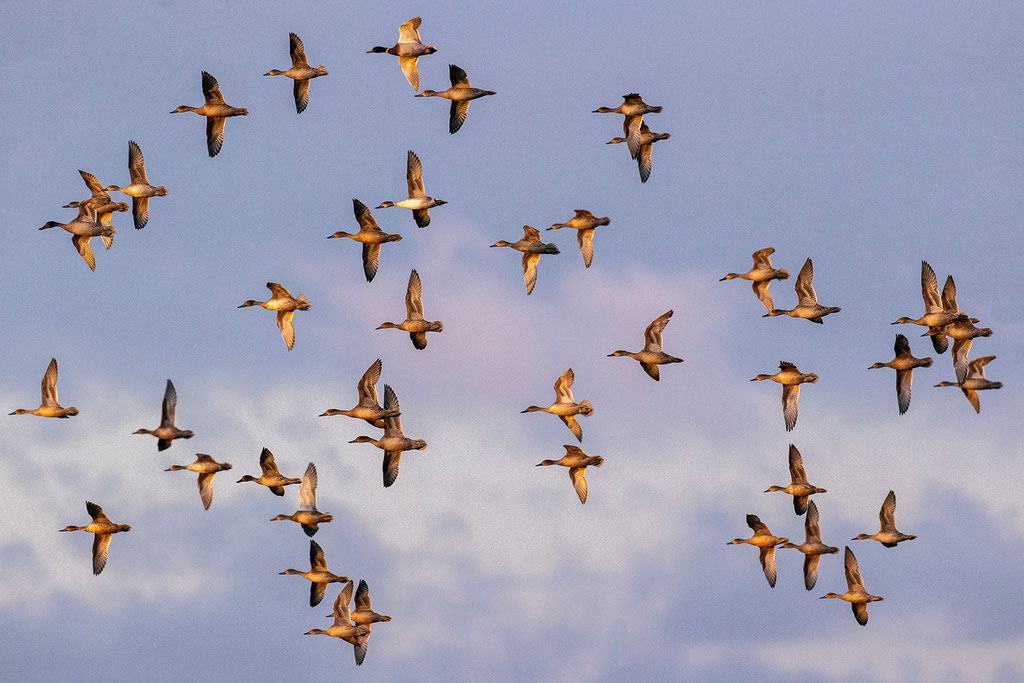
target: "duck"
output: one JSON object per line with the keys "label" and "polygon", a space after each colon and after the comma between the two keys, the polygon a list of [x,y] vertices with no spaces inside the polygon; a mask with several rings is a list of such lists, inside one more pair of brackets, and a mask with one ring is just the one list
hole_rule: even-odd
{"label": "duck", "polygon": [[760,548],[760,560],[763,572],[771,588],[775,588],[777,573],[775,559],[775,546],[789,542],[788,538],[774,536],[766,525],[756,515],[746,514],[746,523],[754,532],[752,537],[748,539],[736,538],[726,544],[749,544]]}
{"label": "duck", "polygon": [[843,595],[830,592],[821,597],[821,599],[832,598],[840,599],[850,603],[856,620],[862,626],[866,625],[868,621],[867,603],[884,600],[883,597],[868,594],[865,589],[856,558],[849,546],[845,546],[845,554],[844,565],[848,589]]}
{"label": "duck", "polygon": [[662,334],[673,314],[673,310],[669,310],[657,318],[648,325],[644,332],[645,343],[643,349],[637,352],[631,352],[624,350],[616,350],[607,357],[629,357],[639,362],[644,371],[655,381],[660,381],[660,374],[658,365],[684,362],[683,359],[669,355],[662,350]]}
{"label": "duck", "polygon": [[190,430],[180,430],[175,425],[175,415],[177,399],[176,390],[170,379],[168,379],[162,404],[161,422],[158,428],[154,430],[148,430],[144,428],[139,429],[133,434],[149,434],[158,438],[158,451],[163,451],[170,447],[174,439],[182,438],[187,439],[192,438],[195,434]]}
{"label": "duck", "polygon": [[373,426],[381,429],[385,428],[384,418],[399,416],[400,412],[395,409],[386,410],[381,408],[375,386],[379,381],[382,368],[382,361],[378,358],[371,365],[362,376],[357,386],[359,397],[357,405],[350,410],[334,409],[328,409],[319,416],[332,416],[341,415],[364,420]]}
{"label": "duck", "polygon": [[803,383],[816,383],[819,379],[815,373],[801,373],[794,364],[782,360],[779,365],[780,371],[772,375],[760,374],[749,381],[771,380],[783,385],[782,396],[782,402],[786,431],[791,431],[795,426],[798,414],[798,399],[800,391],[799,385]]}
{"label": "duck", "polygon": [[948,336],[954,340],[951,354],[954,369],[958,382],[962,383],[966,380],[968,372],[968,357],[974,337],[992,337],[993,331],[989,328],[981,328],[975,327],[974,323],[979,322],[978,318],[971,318],[964,314],[958,314],[953,320],[944,325],[930,328],[923,336]]}
{"label": "duck", "polygon": [[899,412],[901,416],[906,413],[910,406],[913,370],[918,367],[930,367],[932,363],[932,357],[917,358],[912,355],[908,339],[903,334],[897,334],[894,345],[894,359],[888,362],[876,362],[867,369],[876,369],[886,367],[896,370],[896,390]]}
{"label": "duck", "polygon": [[357,636],[354,649],[356,664],[361,665],[365,659],[370,628],[373,623],[387,622],[391,620],[390,616],[376,613],[372,611],[367,582],[361,579],[355,593],[355,609],[350,612],[350,620],[357,625],[366,625],[368,630],[365,635]]}
{"label": "duck", "polygon": [[390,487],[397,479],[402,452],[409,450],[424,450],[427,446],[426,440],[418,439],[409,439],[403,434],[400,415],[400,406],[397,395],[389,385],[385,384],[384,405],[384,411],[395,411],[394,415],[383,418],[385,432],[379,440],[368,436],[358,436],[349,443],[370,443],[384,451],[383,468],[383,484],[385,488]]}
{"label": "duck", "polygon": [[309,97],[308,93],[309,87],[309,81],[313,78],[328,75],[328,71],[322,64],[315,67],[310,67],[307,61],[302,40],[295,33],[289,32],[289,48],[292,66],[284,71],[272,69],[265,73],[264,76],[282,75],[294,79],[293,93],[297,114],[301,114],[307,108]]}
{"label": "duck", "polygon": [[571,390],[574,380],[574,371],[570,368],[561,374],[554,385],[555,401],[548,407],[529,406],[520,413],[539,412],[545,412],[558,416],[580,443],[583,437],[582,428],[576,421],[575,416],[580,415],[588,417],[594,413],[591,403],[586,400],[576,403]]}
{"label": "duck", "polygon": [[826,489],[814,486],[808,483],[801,455],[795,445],[789,444],[789,469],[792,483],[784,487],[775,485],[770,486],[765,492],[782,492],[792,495],[795,513],[799,516],[807,512],[809,496],[820,493],[827,493]]}
{"label": "duck", "polygon": [[774,303],[768,289],[771,280],[784,280],[789,278],[790,274],[784,269],[775,269],[770,262],[770,257],[776,250],[772,247],[767,247],[756,251],[752,254],[753,262],[752,268],[745,273],[728,273],[718,281],[724,281],[734,279],[744,279],[752,282],[752,288],[758,299],[767,310],[769,314],[774,310]]}
{"label": "duck", "polygon": [[[956,300],[956,286],[951,275],[947,277],[940,298],[936,275],[928,262],[921,260],[921,279],[922,295],[925,306],[925,314],[917,319],[904,316],[890,324],[914,324],[934,328],[940,327],[953,321],[957,316],[959,312]],[[932,335],[933,347],[937,354],[943,354],[948,347],[948,342],[944,335]]]}
{"label": "duck", "polygon": [[64,532],[77,531],[87,531],[95,534],[92,551],[92,557],[93,575],[99,575],[103,570],[107,562],[108,550],[112,534],[130,531],[131,527],[127,524],[113,524],[100,506],[90,501],[86,501],[86,509],[92,519],[91,523],[85,526],[74,526],[70,525],[58,531]]}
{"label": "duck", "polygon": [[593,237],[596,227],[610,225],[610,217],[597,217],[589,210],[575,209],[573,217],[564,223],[553,224],[548,230],[555,230],[563,228],[573,228],[577,230],[577,240],[586,269],[590,267],[593,257]]}
{"label": "duck", "polygon": [[362,244],[362,260],[364,272],[367,282],[372,282],[377,272],[378,268],[381,245],[390,242],[397,242],[402,240],[402,235],[384,233],[373,218],[367,206],[357,199],[353,199],[353,206],[355,217],[360,227],[359,232],[353,234],[342,231],[338,231],[327,238],[349,238]]}
{"label": "duck", "polygon": [[[668,133],[652,133],[646,123],[642,121],[640,128],[639,152],[636,158],[640,177],[642,183],[646,183],[649,178],[652,168],[652,145],[656,142],[669,139],[672,136]],[[613,137],[607,144],[619,144],[627,141],[627,137]],[[629,131],[624,131],[627,136]]]}
{"label": "duck", "polygon": [[838,547],[829,546],[821,542],[819,522],[819,513],[815,503],[812,499],[808,504],[805,520],[805,529],[806,539],[804,543],[799,545],[787,542],[780,547],[796,549],[805,555],[803,570],[806,590],[811,591],[816,584],[818,566],[822,555],[839,553]]}
{"label": "duck", "polygon": [[200,496],[204,509],[208,510],[212,502],[213,493],[212,488],[212,480],[217,472],[232,469],[232,465],[226,462],[220,463],[215,461],[213,457],[209,455],[197,453],[195,462],[185,465],[172,465],[164,471],[175,471],[186,470],[198,473],[198,486]]}
{"label": "duck", "polygon": [[553,243],[545,244],[541,242],[539,231],[528,225],[523,225],[524,236],[513,244],[501,239],[490,247],[509,247],[523,253],[522,262],[524,279],[527,295],[531,294],[536,283],[537,275],[537,264],[541,254],[559,254],[560,252],[557,246]]}
{"label": "duck", "polygon": [[351,599],[354,582],[349,580],[343,588],[336,599],[333,610],[334,624],[325,630],[315,628],[308,631],[304,635],[326,635],[347,640],[362,636],[369,634],[370,630],[369,625],[352,625],[348,604]]}
{"label": "duck", "polygon": [[664,108],[660,106],[653,106],[646,104],[638,93],[631,93],[623,96],[623,103],[615,108],[600,107],[592,113],[615,113],[624,115],[623,128],[628,148],[632,159],[637,159],[640,153],[641,142],[641,126],[643,122],[643,115],[650,113],[660,113]]}
{"label": "duck", "polygon": [[260,457],[260,465],[262,472],[260,476],[245,475],[235,483],[252,482],[268,487],[275,496],[284,496],[284,486],[301,483],[302,479],[285,477],[280,474],[273,454],[268,448],[263,447]]}
{"label": "duck", "polygon": [[149,217],[148,205],[150,197],[159,196],[166,196],[168,192],[166,186],[154,186],[149,184],[144,165],[144,157],[138,144],[130,139],[129,144],[128,165],[131,183],[123,188],[116,185],[110,185],[104,188],[108,191],[117,191],[132,197],[132,208],[134,225],[137,230],[141,230],[147,225]]}
{"label": "duck", "polygon": [[813,269],[812,260],[808,257],[795,280],[795,290],[799,301],[795,308],[788,310],[773,308],[761,317],[773,317],[781,315],[785,315],[790,317],[807,319],[814,323],[823,324],[822,318],[827,315],[839,312],[842,308],[831,306],[823,306],[818,303],[817,297],[812,285],[813,275]]}
{"label": "duck", "polygon": [[328,523],[334,520],[334,515],[318,512],[316,505],[317,471],[314,464],[310,461],[301,481],[299,491],[299,509],[292,515],[280,514],[269,520],[274,521],[290,520],[299,523],[307,536],[311,537],[316,534],[321,523]]}
{"label": "duck", "polygon": [[85,263],[94,272],[96,268],[95,257],[90,245],[91,238],[97,236],[112,239],[116,231],[111,225],[105,225],[99,222],[95,203],[87,201],[78,203],[78,215],[70,222],[63,224],[56,221],[49,221],[38,229],[43,230],[59,227],[72,234],[72,243]]}
{"label": "duck", "polygon": [[349,577],[335,575],[328,570],[323,551],[317,542],[310,539],[309,557],[311,568],[306,572],[290,568],[278,574],[283,575],[297,575],[311,581],[309,607],[314,607],[322,601],[328,584],[335,582],[349,582]]}
{"label": "duck", "polygon": [[581,448],[571,445],[564,445],[566,452],[560,459],[556,460],[545,459],[536,466],[545,466],[558,465],[568,467],[570,479],[581,503],[585,504],[587,500],[588,487],[585,477],[585,471],[588,466],[601,467],[604,459],[600,456],[587,456]]}
{"label": "duck", "polygon": [[469,104],[471,100],[496,94],[496,92],[471,87],[467,74],[463,69],[453,64],[449,64],[449,74],[451,87],[441,92],[425,89],[414,97],[437,97],[450,100],[449,133],[454,134],[460,130],[467,116]]}
{"label": "duck", "polygon": [[383,322],[377,329],[399,329],[408,332],[415,348],[422,351],[427,345],[426,332],[443,332],[443,323],[439,321],[425,321],[423,315],[423,307],[421,299],[421,293],[422,287],[420,278],[416,269],[412,269],[408,283],[405,300],[407,313],[406,319],[402,323]]}
{"label": "duck", "polygon": [[430,220],[428,209],[446,204],[447,201],[426,196],[422,175],[422,165],[418,156],[410,149],[407,154],[407,175],[408,197],[398,202],[384,201],[376,209],[394,207],[407,208],[411,210],[416,224],[419,228],[428,227]]}
{"label": "duck", "polygon": [[29,414],[43,417],[60,418],[68,418],[79,414],[77,407],[64,408],[59,405],[58,396],[56,385],[58,378],[58,365],[55,358],[51,358],[42,380],[41,387],[41,402],[38,408],[32,410],[24,409],[16,409],[9,415],[18,415]]}
{"label": "duck", "polygon": [[205,117],[207,121],[207,137],[208,153],[211,158],[215,157],[221,150],[223,142],[223,136],[226,117],[241,116],[249,115],[246,108],[233,107],[226,104],[216,79],[208,72],[202,71],[202,87],[205,99],[204,104],[198,108],[185,105],[178,106],[172,113],[192,112]]}
{"label": "duck", "polygon": [[277,312],[276,321],[287,350],[292,350],[295,336],[292,318],[296,310],[304,311],[310,309],[310,303],[304,295],[293,297],[288,290],[278,283],[269,282],[265,285],[271,292],[271,297],[265,302],[250,300],[245,301],[237,308],[256,306]]}
{"label": "duck", "polygon": [[421,17],[415,17],[401,24],[399,31],[399,41],[392,47],[375,46],[366,53],[387,53],[398,57],[399,65],[407,80],[414,90],[419,90],[419,75],[417,67],[417,59],[421,56],[437,53],[437,47],[423,44],[418,31],[421,24]]}
{"label": "duck", "polygon": [[894,517],[896,505],[896,497],[894,491],[890,489],[879,511],[880,531],[873,535],[860,534],[851,540],[877,540],[884,546],[888,548],[896,547],[898,543],[915,539],[915,535],[904,534],[896,529]]}
{"label": "duck", "polygon": [[976,412],[980,414],[980,403],[977,391],[1003,388],[1002,382],[985,379],[984,366],[997,357],[993,355],[978,358],[970,361],[966,378],[963,382],[954,382],[942,381],[934,387],[946,387],[953,386],[961,388],[965,396]]}

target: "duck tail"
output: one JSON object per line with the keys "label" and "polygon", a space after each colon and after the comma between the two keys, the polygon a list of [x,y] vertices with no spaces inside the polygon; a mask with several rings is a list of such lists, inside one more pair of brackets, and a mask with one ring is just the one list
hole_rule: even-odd
{"label": "duck tail", "polygon": [[591,466],[597,467],[601,467],[603,463],[604,459],[602,456],[593,456],[593,462],[591,462]]}
{"label": "duck tail", "polygon": [[579,403],[580,407],[580,414],[584,416],[590,416],[594,411],[591,403],[587,400],[584,400]]}

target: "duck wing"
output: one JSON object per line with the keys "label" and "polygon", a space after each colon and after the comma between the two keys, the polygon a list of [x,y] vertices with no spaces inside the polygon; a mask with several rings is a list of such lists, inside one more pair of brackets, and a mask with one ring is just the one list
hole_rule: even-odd
{"label": "duck wing", "polygon": [[575,490],[579,498],[581,503],[585,503],[587,499],[587,495],[588,491],[585,476],[585,467],[573,467],[569,469],[569,475]]}
{"label": "duck wing", "polygon": [[423,310],[421,298],[422,287],[420,277],[415,269],[412,269],[408,283],[405,301],[407,312],[407,319],[412,320],[423,320]]}
{"label": "duck wing", "polygon": [[639,175],[642,183],[646,183],[650,175],[652,168],[652,144],[641,144],[637,158]]}
{"label": "duck wing", "polygon": [[289,47],[292,66],[308,66],[307,59],[304,50],[304,45],[301,39],[294,33],[289,33]]}
{"label": "duck wing", "polygon": [[559,416],[560,418],[570,431],[577,439],[578,441],[582,442],[582,428],[575,418],[575,416]]}
{"label": "duck wing", "polygon": [[111,540],[111,534],[95,534],[92,548],[93,570],[94,575],[100,574],[106,565],[109,545]]}
{"label": "duck wing", "polygon": [[349,608],[349,604],[352,594],[354,581],[349,580],[340,592],[335,601],[333,610],[334,622],[333,626],[344,626],[351,627],[351,622]]}
{"label": "duck wing", "polygon": [[802,457],[796,446],[790,443],[788,458],[790,475],[792,483],[797,484],[807,484],[807,479],[805,469],[802,461]]}
{"label": "duck wing", "polygon": [[322,549],[316,541],[311,540],[310,542],[309,555],[311,571],[320,570],[326,571],[327,567],[324,554]]}
{"label": "duck wing", "polygon": [[421,24],[421,17],[415,17],[401,24],[399,31],[399,43],[420,43],[421,41],[418,29]]}
{"label": "duck wing", "polygon": [[775,561],[775,547],[762,547],[760,550],[760,561],[766,578],[770,586],[774,588],[776,583],[777,571]]}
{"label": "duck wing", "polygon": [[316,491],[318,480],[317,471],[314,464],[310,461],[302,478],[300,485],[298,499],[300,509],[307,510],[316,510]]}
{"label": "duck wing", "polygon": [[424,186],[422,175],[422,164],[418,157],[413,151],[409,150],[407,157],[407,178],[408,194],[409,198],[421,198],[426,196]]}
{"label": "duck wing", "polygon": [[398,56],[398,62],[400,67],[407,80],[414,90],[419,90],[419,75],[417,65],[417,61],[418,57],[414,57]]}
{"label": "duck wing", "polygon": [[820,536],[819,515],[817,507],[813,501],[809,501],[807,505],[807,514],[805,520],[806,543],[821,542]]}
{"label": "duck wing", "polygon": [[294,338],[295,334],[292,319],[294,315],[294,311],[277,311],[276,321],[282,337],[287,349],[291,351],[294,345]]}
{"label": "duck wing", "polygon": [[926,313],[933,313],[944,311],[939,294],[936,276],[933,269],[927,262],[922,260],[921,265],[921,277],[922,295],[925,306]]}
{"label": "duck wing", "polygon": [[379,258],[381,246],[379,243],[375,244],[371,243],[363,243],[362,248],[362,260],[364,271],[364,275],[368,283],[373,281],[379,266]]}
{"label": "duck wing", "polygon": [[813,277],[813,267],[812,260],[808,258],[798,274],[795,284],[795,290],[797,294],[799,305],[812,305],[817,304],[817,299],[815,291],[812,285]]}
{"label": "duck wing", "polygon": [[453,100],[450,105],[449,128],[450,134],[454,134],[460,130],[465,121],[468,114],[469,100],[465,100],[459,101]]}
{"label": "duck wing", "polygon": [[52,358],[44,374],[41,384],[41,405],[58,407],[59,403],[56,386],[58,375],[58,367],[55,358]]}
{"label": "duck wing", "polygon": [[357,199],[353,199],[353,209],[355,217],[360,227],[360,232],[367,232],[375,234],[384,234],[372,216],[368,207]]}
{"label": "duck wing", "polygon": [[160,427],[174,427],[175,423],[175,419],[177,396],[173,383],[168,379],[162,404],[162,410]]}
{"label": "duck wing", "polygon": [[208,154],[211,158],[216,156],[222,148],[225,123],[225,117],[213,116],[208,116],[206,132],[208,147]]}
{"label": "duck wing", "polygon": [[525,287],[528,295],[533,291],[537,278],[537,266],[540,256],[539,254],[524,253],[522,259],[522,263]]}
{"label": "duck wing", "polygon": [[217,81],[212,75],[205,71],[202,71],[202,85],[203,93],[205,98],[206,104],[225,104],[223,96],[219,90],[219,85]]}
{"label": "duck wing", "polygon": [[673,310],[669,310],[654,320],[645,330],[645,344],[644,351],[658,352],[662,351],[662,337],[663,331],[669,322],[674,312]]}
{"label": "duck wing", "polygon": [[800,385],[783,385],[782,396],[782,403],[786,427],[786,431],[791,431],[795,426],[798,414],[798,399],[800,391]]}
{"label": "duck wing", "polygon": [[857,560],[852,550],[847,546],[845,547],[844,566],[846,579],[849,591],[864,591],[863,581],[859,571]]}
{"label": "duck wing", "polygon": [[817,578],[817,571],[821,556],[816,554],[806,555],[803,564],[803,568],[805,587],[808,591],[812,590],[816,584]]}
{"label": "duck wing", "polygon": [[378,358],[367,370],[361,378],[357,386],[359,395],[359,405],[369,407],[379,407],[378,396],[375,386],[379,380],[382,369],[382,361]]}
{"label": "duck wing", "polygon": [[942,309],[951,313],[958,313],[959,311],[956,299],[956,285],[951,275],[948,275],[943,288],[941,298]]}
{"label": "duck wing", "polygon": [[759,300],[770,313],[774,308],[773,300],[769,291],[769,281],[754,281],[752,284],[752,289]]}
{"label": "duck wing", "polygon": [[310,598],[309,603],[311,607],[315,607],[323,600],[328,583],[311,582],[310,589]]}
{"label": "duck wing", "polygon": [[279,474],[278,468],[275,461],[273,453],[268,449],[264,447],[262,450],[260,458],[260,464],[263,476],[275,475]]}
{"label": "duck wing", "polygon": [[575,403],[571,388],[574,382],[574,375],[573,370],[569,368],[559,376],[554,385],[554,389],[557,403]]}
{"label": "duck wing", "polygon": [[90,191],[92,198],[102,198],[109,199],[109,195],[93,174],[80,170],[79,171],[80,175]]}
{"label": "duck wing", "polygon": [[309,79],[295,79],[293,86],[293,95],[297,113],[301,114],[307,107],[309,99]]}
{"label": "duck wing", "polygon": [[625,115],[623,125],[624,136],[632,159],[637,159],[640,153],[642,134],[641,128],[643,121],[641,115]]}
{"label": "duck wing", "polygon": [[577,239],[579,248],[584,261],[585,267],[589,268],[593,258],[593,242],[594,228],[578,230],[577,235]]}
{"label": "duck wing", "polygon": [[87,501],[86,504],[87,512],[94,522],[107,523],[111,523],[109,519],[100,506],[94,503]]}
{"label": "duck wing", "polygon": [[771,269],[770,257],[776,250],[772,247],[768,247],[758,250],[752,254],[753,264],[754,269]]}
{"label": "duck wing", "polygon": [[81,235],[72,235],[72,242],[78,252],[89,268],[94,272],[96,267],[94,255],[90,245],[91,236]]}
{"label": "duck wing", "polygon": [[385,451],[383,462],[383,483],[384,487],[390,487],[395,481],[399,473],[399,468],[402,451]]}
{"label": "duck wing", "polygon": [[954,339],[952,350],[952,356],[953,366],[958,383],[962,384],[966,379],[968,375],[968,355],[972,345],[972,339]]}
{"label": "duck wing", "polygon": [[896,499],[894,491],[890,490],[883,502],[879,513],[880,527],[882,531],[896,531],[894,516],[896,505]]}
{"label": "duck wing", "polygon": [[129,141],[128,168],[132,184],[149,184],[147,178],[144,163],[144,157],[138,144],[133,141]]}
{"label": "duck wing", "polygon": [[[383,418],[385,429],[385,436],[403,436],[400,415]],[[400,411],[399,399],[389,384],[385,384],[384,389],[384,401],[383,406],[384,410],[393,410]]]}
{"label": "duck wing", "polygon": [[368,585],[365,580],[361,580],[356,590],[354,602],[358,611],[368,611],[372,610],[371,603],[368,591]]}
{"label": "duck wing", "polygon": [[136,229],[142,229],[147,225],[149,216],[148,209],[149,197],[132,197],[132,208],[134,225]]}
{"label": "duck wing", "polygon": [[906,413],[911,402],[912,370],[896,370],[896,390],[898,402],[899,413],[902,415]]}
{"label": "duck wing", "polygon": [[213,492],[212,489],[212,483],[215,473],[210,472],[208,473],[205,472],[198,475],[198,486],[199,492],[204,509],[208,509],[212,503]]}

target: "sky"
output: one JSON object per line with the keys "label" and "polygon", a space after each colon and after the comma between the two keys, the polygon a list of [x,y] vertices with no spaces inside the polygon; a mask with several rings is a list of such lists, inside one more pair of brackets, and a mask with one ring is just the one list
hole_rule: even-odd
{"label": "sky", "polygon": [[[99,0],[84,7],[48,2],[0,6],[5,97],[0,99],[0,214],[7,229],[0,390],[4,413],[37,406],[39,381],[51,356],[60,362],[60,401],[82,411],[70,420],[4,416],[0,428],[7,493],[0,502],[0,672],[16,680],[336,680],[747,680],[1018,680],[1024,677],[1024,601],[1015,587],[1024,550],[1021,266],[1023,6],[1012,2],[718,3],[589,3],[585,11],[558,3],[343,3],[287,10],[277,3],[143,2],[131,7]],[[317,463],[319,509],[336,515],[316,536],[332,571],[368,581],[375,610],[393,617],[373,629],[365,664],[356,668],[348,643],[301,634],[325,626],[337,586],[310,609],[306,581],[277,573],[307,563],[308,539],[295,524],[266,521],[297,509],[294,489],[282,499],[237,478],[256,473],[263,446],[290,477]],[[763,490],[786,482],[788,444],[799,447],[820,508],[823,542],[855,549],[868,592],[884,597],[861,628],[846,605],[817,597],[845,590],[841,554],[823,557],[815,590],[804,591],[799,552],[779,549],[777,587],[767,587],[753,548],[725,543],[749,535],[743,516],[756,513],[778,535],[804,540],[789,496]],[[932,387],[954,377],[948,353],[937,358],[918,327],[888,325],[899,316],[921,316],[920,260],[955,278],[960,308],[994,330],[970,355],[997,355],[985,374],[1005,387],[982,393],[979,415],[956,389]],[[75,216],[61,205],[88,196],[76,170],[124,186],[128,139],[141,145],[150,182],[170,192],[151,201],[149,225],[136,232],[128,214],[115,214],[116,240],[90,273],[62,231],[36,228]],[[378,432],[362,422],[318,414],[356,404],[356,381],[377,357],[401,401],[404,433],[429,445],[404,457],[396,485],[381,487],[380,450],[349,440]],[[820,303],[843,307],[822,324],[766,317],[747,283],[717,280],[750,267],[750,253],[766,246],[793,276],[810,256]],[[421,158],[427,194],[447,200],[419,230],[407,209],[372,210],[382,229],[404,238],[383,248],[376,280],[364,281],[358,245],[326,236],[356,229],[350,203],[403,199],[407,149]],[[461,132],[448,135],[448,102],[415,97],[393,57],[365,51],[396,42],[398,25],[417,14],[436,54],[419,59],[421,88],[444,90],[451,62],[496,96],[473,101]],[[552,401],[554,379],[573,367],[575,397],[593,403],[581,447],[606,462],[587,471],[589,502],[580,506],[563,469],[533,467],[575,441],[556,417],[519,411]],[[593,267],[585,270],[571,231],[541,232],[562,254],[542,257],[535,292],[525,295],[519,254],[487,245],[567,220],[578,207],[612,219],[596,231]],[[621,133],[621,118],[590,113],[633,91],[665,110],[644,120],[673,137],[654,146],[652,178],[643,186],[624,146],[603,144]],[[228,120],[221,154],[207,157],[203,120],[171,109],[202,103],[200,71],[215,75],[227,102],[251,113]],[[420,272],[426,318],[445,322],[422,352],[380,322],[401,320],[410,268]],[[310,298],[311,310],[295,313],[296,348],[286,352],[270,312],[235,307],[266,296],[268,280]],[[113,537],[105,572],[91,576],[88,534],[57,534],[67,524],[86,524],[85,499],[133,530]],[[672,308],[664,349],[686,362],[663,367],[659,384],[612,350],[641,348],[645,325]],[[287,66],[290,30],[331,74],[311,81],[308,110],[296,116],[289,79],[261,75]],[[748,382],[786,359],[821,379],[802,391],[797,428],[785,433],[777,384]],[[896,331],[934,365],[917,371],[910,412],[898,415],[892,371],[866,368],[890,359]],[[196,434],[164,451],[135,429],[156,427],[166,379],[178,387],[177,425]],[[235,467],[215,477],[213,507],[202,510],[193,474],[163,472],[201,452]],[[876,531],[878,507],[890,488],[898,494],[897,527],[918,537],[893,549],[851,537]],[[793,305],[792,279],[770,286],[778,307]]]}

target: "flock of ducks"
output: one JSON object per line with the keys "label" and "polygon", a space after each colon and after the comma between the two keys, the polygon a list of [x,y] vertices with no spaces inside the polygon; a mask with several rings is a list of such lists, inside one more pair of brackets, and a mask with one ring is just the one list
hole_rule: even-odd
{"label": "flock of ducks", "polygon": [[[925,326],[936,353],[944,353],[951,337],[955,381],[935,385],[960,387],[975,411],[981,412],[977,391],[1001,388],[1001,383],[985,379],[984,368],[995,356],[967,359],[974,338],[991,336],[992,330],[973,326],[980,321],[959,311],[952,277],[948,277],[940,297],[933,269],[922,260],[921,283],[926,312],[919,318],[902,317],[893,323]],[[128,211],[128,204],[111,201],[112,190],[131,197],[134,228],[143,229],[149,221],[149,198],[167,196],[167,187],[150,185],[140,145],[129,140],[128,186],[103,185],[90,173],[79,170],[91,197],[65,205],[79,212],[70,223],[47,222],[40,230],[59,227],[72,234],[72,243],[91,271],[97,267],[89,240],[99,236],[109,250],[116,232],[110,220],[114,213]],[[808,482],[799,450],[789,445],[790,484],[766,489],[791,495],[796,515],[805,515],[805,542],[798,545],[776,535],[753,513],[745,518],[754,535],[728,542],[758,546],[763,570],[770,587],[776,584],[775,547],[792,548],[804,553],[804,581],[807,591],[815,587],[820,557],[840,550],[822,542],[818,508],[810,496],[828,492]],[[379,438],[359,435],[350,443],[368,443],[383,451],[383,487],[395,484],[403,452],[426,449],[426,441],[404,436],[398,395],[385,383],[383,406],[375,390],[383,368],[378,357],[357,383],[358,402],[352,409],[327,409],[321,416],[343,416],[361,420],[384,432]],[[329,572],[321,545],[310,539],[310,571],[287,569],[281,574],[301,576],[311,582],[310,607],[320,604],[330,583],[344,584],[334,604],[331,627],[306,632],[341,638],[354,646],[357,665],[364,659],[371,625],[391,618],[372,611],[366,580],[360,581],[351,610],[354,581]],[[840,312],[840,307],[820,305],[813,287],[813,263],[808,257],[795,280],[796,304],[790,309],[776,308],[768,288],[771,281],[788,279],[788,271],[771,266],[772,247],[753,252],[753,267],[745,273],[727,273],[721,280],[747,279],[768,317],[787,316],[822,324],[825,316]],[[264,448],[259,458],[260,476],[244,475],[237,483],[254,482],[283,497],[287,486],[298,484],[298,509],[292,515],[279,514],[269,521],[295,521],[310,538],[335,516],[316,509],[317,469],[311,461],[300,479],[281,475],[271,450]],[[670,134],[650,132],[643,116],[661,112],[663,107],[647,105],[638,93],[630,93],[617,108],[600,107],[594,112],[623,114],[623,137],[612,138],[608,144],[625,143],[632,159],[637,160],[641,181],[646,183],[651,173],[651,146]],[[203,106],[178,106],[172,113],[190,111],[206,118],[208,155],[212,158],[221,152],[226,118],[247,115],[248,109],[227,105],[215,78],[202,71]],[[362,265],[367,282],[372,282],[379,266],[381,245],[402,240],[402,235],[383,232],[363,202],[352,199],[359,233],[336,232],[328,238],[348,238],[362,244]],[[547,407],[531,405],[522,411],[555,414],[580,443],[584,435],[576,416],[590,417],[595,410],[589,401],[573,398],[574,372],[570,367],[554,382],[555,400]],[[443,322],[425,320],[420,275],[412,269],[406,290],[406,320],[382,323],[378,328],[407,331],[416,350],[427,347],[427,332],[443,332]],[[674,312],[670,310],[654,319],[644,331],[644,347],[638,351],[615,350],[608,356],[633,358],[654,381],[660,381],[659,366],[685,362],[663,350],[663,332]],[[450,99],[449,132],[454,135],[464,124],[470,101],[497,93],[472,87],[463,68],[449,65],[450,88],[443,91],[424,90],[415,96]],[[420,40],[418,16],[401,25],[397,44],[368,51],[394,55],[411,87],[419,89],[418,58],[438,51]],[[429,209],[448,203],[425,194],[421,159],[410,149],[406,169],[408,195],[403,201],[382,201],[376,208],[399,207],[409,209],[418,228],[430,225]],[[293,313],[311,309],[305,295],[294,296],[279,283],[267,282],[270,296],[266,301],[246,300],[238,308],[258,306],[276,312],[276,322],[287,350],[294,348]],[[263,75],[291,77],[296,111],[300,115],[309,104],[309,80],[329,74],[324,65],[309,66],[301,38],[289,33],[291,67],[284,71],[272,69]],[[913,370],[932,366],[932,358],[914,358],[906,335],[896,335],[893,360],[870,367],[895,369],[898,408],[901,415],[909,410]],[[800,372],[794,363],[782,361],[776,374],[759,374],[750,381],[772,380],[782,385],[782,404],[786,431],[794,430],[801,384],[818,382],[818,374]],[[85,503],[92,523],[60,530],[93,532],[92,566],[94,575],[104,570],[112,534],[130,531],[130,525],[112,523],[98,504]],[[558,245],[542,243],[539,231],[527,225],[518,242],[497,241],[492,247],[508,247],[522,253],[523,275],[527,296],[534,290],[540,256],[560,254]],[[565,445],[565,454],[558,460],[545,459],[536,466],[564,466],[581,504],[587,501],[586,467],[602,467],[604,457],[586,454],[579,446]],[[821,596],[851,602],[858,624],[867,624],[867,603],[884,599],[867,593],[853,551],[845,547],[846,593]],[[175,426],[177,392],[168,378],[159,427],[134,432],[156,436],[158,452],[170,448],[174,440],[193,438],[193,432]],[[57,394],[57,360],[52,358],[42,380],[42,399],[38,409],[18,409],[10,414],[65,418],[80,414],[76,407],[61,408]],[[215,473],[232,469],[232,465],[198,453],[193,463],[169,466],[166,471],[195,472],[203,509],[211,507]],[[570,219],[547,229],[574,228],[585,268],[592,264],[594,231],[612,221],[579,208]],[[859,534],[854,540],[873,539],[890,548],[916,537],[897,531],[894,519],[896,496],[891,490],[880,508],[880,530],[873,535]]]}

